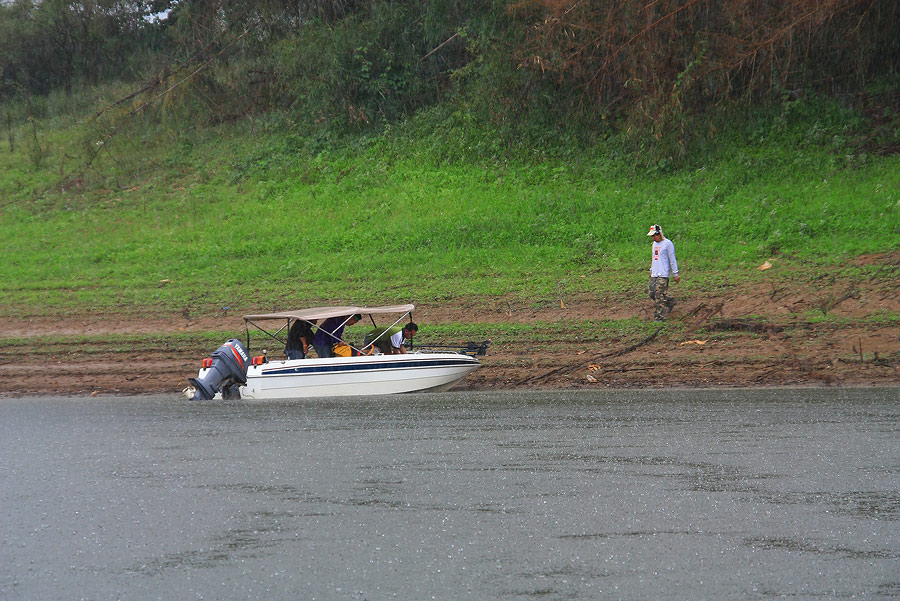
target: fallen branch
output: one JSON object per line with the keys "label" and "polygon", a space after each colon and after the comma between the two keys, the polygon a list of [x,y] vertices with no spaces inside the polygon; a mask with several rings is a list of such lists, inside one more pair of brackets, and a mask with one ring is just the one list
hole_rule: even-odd
{"label": "fallen branch", "polygon": [[421,62],[439,50],[444,46],[454,39],[459,36],[459,32],[456,32],[449,38],[436,47],[418,60]]}
{"label": "fallen branch", "polygon": [[655,339],[663,328],[661,325],[658,329],[642,340],[636,343],[622,349],[608,353],[602,354],[594,358],[587,361],[583,361],[573,365],[566,365],[524,380],[519,383],[520,386],[544,380],[553,375],[570,373],[600,360],[624,355],[631,352]]}
{"label": "fallen branch", "polygon": [[626,367],[622,367],[606,368],[600,371],[605,374],[610,373],[616,373],[636,371],[648,371],[654,368],[650,366],[642,367]]}
{"label": "fallen branch", "polygon": [[692,323],[686,332],[693,332],[699,329],[715,315],[721,312],[725,302],[721,301],[710,307],[702,304],[689,313],[686,317],[698,316]]}
{"label": "fallen branch", "polygon": [[[223,47],[219,52],[197,64],[199,65],[196,69],[168,88],[146,101],[141,103],[125,115],[119,122],[98,144],[98,148],[92,151],[89,159],[83,169],[88,169],[102,150],[109,152],[107,145],[118,133],[127,122],[136,114],[142,111],[156,101],[183,84],[207,67],[245,36],[252,29],[248,27],[243,33]],[[138,94],[154,89],[156,82],[152,82],[126,98],[132,98]],[[121,99],[109,106],[116,106],[126,99]],[[95,114],[95,118],[100,116],[108,107]],[[177,70],[182,70],[183,66]]]}
{"label": "fallen branch", "polygon": [[631,345],[621,350],[606,354],[601,355],[598,359],[617,357],[631,352],[655,339],[663,328],[660,326],[656,331],[639,342]]}

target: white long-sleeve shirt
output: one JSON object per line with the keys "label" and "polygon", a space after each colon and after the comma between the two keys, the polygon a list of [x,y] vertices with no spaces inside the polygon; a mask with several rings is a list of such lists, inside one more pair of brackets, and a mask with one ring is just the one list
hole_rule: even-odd
{"label": "white long-sleeve shirt", "polygon": [[670,277],[670,275],[678,276],[679,272],[676,259],[674,245],[669,239],[665,238],[659,242],[653,242],[652,246],[651,277]]}

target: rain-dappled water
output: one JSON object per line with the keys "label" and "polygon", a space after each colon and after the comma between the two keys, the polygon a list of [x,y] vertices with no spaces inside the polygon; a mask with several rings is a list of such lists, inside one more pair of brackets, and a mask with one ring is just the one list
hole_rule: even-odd
{"label": "rain-dappled water", "polygon": [[459,600],[514,599],[900,599],[900,389],[881,389],[665,391],[411,395],[334,401],[190,403],[174,397],[0,399],[0,596],[2,600],[73,599]]}

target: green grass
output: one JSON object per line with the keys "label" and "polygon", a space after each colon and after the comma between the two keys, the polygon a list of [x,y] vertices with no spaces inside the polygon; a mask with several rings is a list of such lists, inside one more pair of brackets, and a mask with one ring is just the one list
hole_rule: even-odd
{"label": "green grass", "polygon": [[635,319],[621,320],[563,320],[551,322],[539,321],[524,323],[485,323],[457,324],[432,324],[415,339],[417,345],[427,346],[429,342],[436,344],[447,340],[456,339],[463,342],[489,340],[495,344],[541,344],[561,340],[568,341],[629,338],[649,335],[660,325]]}
{"label": "green grass", "polygon": [[869,325],[879,327],[900,326],[900,314],[893,312],[884,310],[876,311],[871,314],[866,316],[864,320],[856,318],[850,318],[822,312],[823,311],[808,311],[803,316],[804,320],[810,324],[826,324],[838,328],[855,325],[858,325],[861,321]]}
{"label": "green grass", "polygon": [[133,357],[145,351],[155,352],[162,348],[177,350],[182,348],[197,349],[211,349],[235,333],[216,331],[214,332],[197,332],[143,335],[125,334],[75,335],[68,336],[54,335],[29,338],[0,338],[0,359],[12,360],[24,352],[36,349],[42,354],[51,354],[55,356],[78,355],[91,355],[99,352],[108,353],[122,353]]}
{"label": "green grass", "polygon": [[[380,303],[436,301],[467,297],[507,297],[547,303],[565,294],[604,294],[643,285],[648,257],[647,226],[658,221],[676,245],[686,292],[763,278],[753,268],[767,258],[821,269],[857,255],[900,248],[900,156],[843,159],[826,141],[809,140],[806,130],[727,145],[717,156],[671,172],[649,174],[626,168],[620,159],[606,159],[605,147],[538,153],[531,149],[484,157],[477,155],[479,137],[469,134],[474,153],[448,152],[439,139],[400,130],[373,137],[347,138],[338,143],[291,135],[275,115],[234,124],[183,131],[173,126],[141,124],[119,134],[86,172],[82,170],[91,127],[74,119],[47,119],[37,125],[44,152],[38,165],[26,142],[31,128],[19,127],[13,154],[0,140],[0,253],[0,313],[39,315],[99,309],[124,313],[235,310],[340,303]],[[465,146],[466,138],[446,145]]]}
{"label": "green grass", "polygon": [[[431,344],[448,345],[489,340],[492,345],[522,344],[532,348],[551,346],[555,343],[584,341],[593,345],[598,340],[630,344],[652,333],[660,325],[633,319],[607,321],[589,320],[584,321],[534,322],[525,324],[507,323],[450,323],[432,324],[415,339],[415,346],[426,347]],[[25,350],[39,348],[41,353],[60,355],[71,355],[103,353],[122,353],[132,356],[163,347],[175,350],[194,348],[204,353],[214,349],[225,340],[235,337],[245,342],[246,332],[242,329],[229,331],[184,332],[146,335],[126,334],[70,335],[48,335],[30,338],[0,338],[0,359],[13,359]],[[251,349],[255,353],[267,348],[271,357],[280,357],[281,345],[256,330],[251,330]],[[347,340],[361,342],[370,326],[356,326],[346,328]]]}

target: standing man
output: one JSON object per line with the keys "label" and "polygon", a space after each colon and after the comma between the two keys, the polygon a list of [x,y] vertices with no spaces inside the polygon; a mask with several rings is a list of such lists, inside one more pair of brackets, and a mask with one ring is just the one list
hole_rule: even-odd
{"label": "standing man", "polygon": [[353,316],[333,317],[325,320],[318,328],[314,337],[314,347],[319,358],[327,358],[335,356],[332,350],[333,344],[340,342],[345,326],[352,326],[363,318],[359,313]]}
{"label": "standing man", "polygon": [[649,287],[649,297],[655,301],[654,321],[664,321],[668,313],[675,304],[675,299],[667,295],[670,275],[676,283],[680,281],[674,246],[672,242],[664,237],[661,228],[658,224],[654,224],[647,235],[653,239]]}

